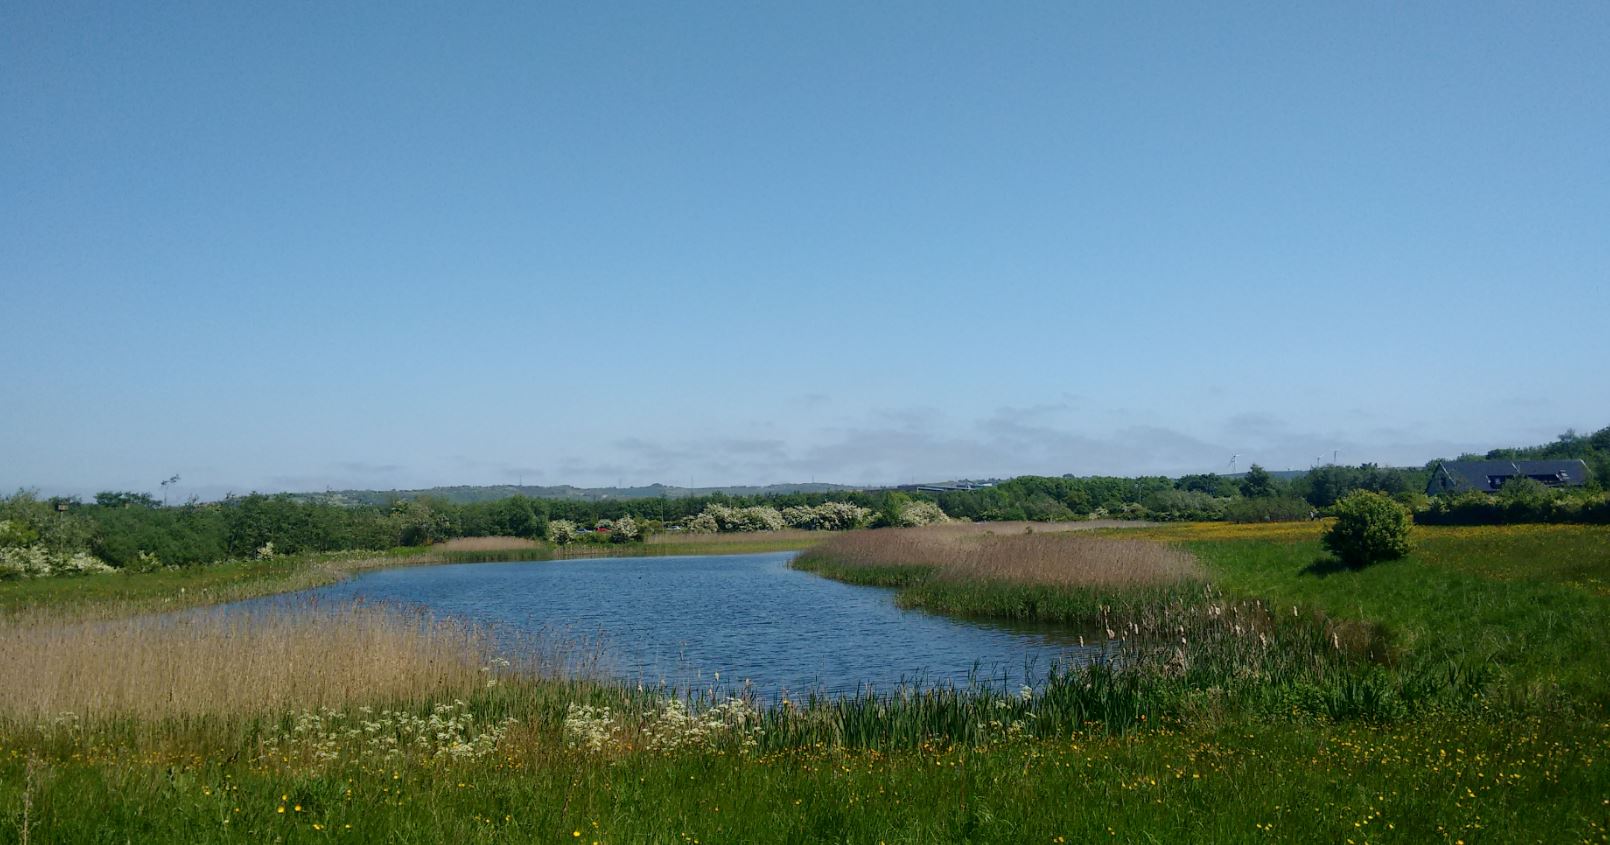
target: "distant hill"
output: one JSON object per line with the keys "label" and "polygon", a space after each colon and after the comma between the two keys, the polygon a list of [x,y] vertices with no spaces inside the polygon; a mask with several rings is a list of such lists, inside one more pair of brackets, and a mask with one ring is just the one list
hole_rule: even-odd
{"label": "distant hill", "polygon": [[354,505],[382,505],[392,501],[431,497],[459,504],[496,500],[518,495],[539,499],[560,499],[590,501],[617,499],[678,498],[723,494],[735,496],[759,496],[798,493],[818,493],[849,492],[866,488],[823,483],[800,483],[759,486],[732,486],[693,488],[656,484],[639,487],[608,487],[584,488],[568,485],[544,486],[500,485],[478,486],[450,486],[408,490],[348,490],[292,494],[296,499]]}
{"label": "distant hill", "polygon": [[[637,487],[602,487],[498,485],[482,486],[450,486],[408,490],[348,490],[291,494],[297,499],[352,505],[383,505],[394,500],[433,497],[460,504],[496,500],[518,495],[539,499],[592,501],[692,497],[722,494],[737,496],[760,496],[799,493],[842,493],[868,490],[926,490],[937,487],[956,490],[999,483],[1000,479],[984,481],[951,481],[922,484],[857,486],[820,483],[781,484],[758,486],[681,487],[659,484]],[[1588,463],[1593,480],[1610,479],[1610,426],[1584,436],[1570,430],[1551,443],[1530,447],[1495,449],[1484,455],[1464,455],[1462,459],[1514,460],[1519,459],[1582,458]],[[1289,482],[1306,476],[1311,470],[1268,470],[1271,477]],[[1407,472],[1422,471],[1421,467],[1395,468]],[[1222,474],[1241,479],[1246,473]]]}

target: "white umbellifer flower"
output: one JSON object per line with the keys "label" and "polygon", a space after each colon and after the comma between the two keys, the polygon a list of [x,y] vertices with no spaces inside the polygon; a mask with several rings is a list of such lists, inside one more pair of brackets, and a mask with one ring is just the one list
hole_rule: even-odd
{"label": "white umbellifer flower", "polygon": [[[370,754],[391,757],[403,755],[404,740],[411,738],[415,754],[423,760],[444,758],[472,760],[491,754],[515,720],[511,718],[490,727],[479,726],[463,700],[434,707],[429,718],[423,718],[399,711],[385,710],[376,718],[350,722],[346,714],[329,709],[299,714],[288,731],[265,741],[266,751],[283,757],[299,752],[318,763],[329,763],[345,757],[355,758]],[[360,716],[373,716],[370,708],[359,708]]]}

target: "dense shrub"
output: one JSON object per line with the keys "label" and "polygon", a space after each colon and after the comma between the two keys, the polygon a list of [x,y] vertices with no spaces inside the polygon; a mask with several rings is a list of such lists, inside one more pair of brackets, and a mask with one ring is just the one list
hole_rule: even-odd
{"label": "dense shrub", "polygon": [[1428,508],[1415,512],[1415,522],[1428,525],[1485,525],[1535,523],[1559,523],[1610,524],[1610,496],[1599,493],[1560,494],[1556,491],[1548,491],[1550,495],[1540,498],[1529,495],[1503,496],[1477,492],[1438,496],[1431,499]]}
{"label": "dense shrub", "polygon": [[836,502],[826,502],[816,506],[792,506],[784,508],[781,513],[786,524],[790,527],[811,530],[845,530],[864,526],[871,519],[872,513],[870,509],[848,503]]}
{"label": "dense shrub", "polygon": [[901,508],[897,524],[902,527],[912,527],[949,522],[949,518],[937,504],[927,501],[917,500],[908,502]]}
{"label": "dense shrub", "polygon": [[1336,520],[1325,532],[1322,539],[1324,547],[1349,566],[1360,567],[1373,563],[1400,558],[1408,553],[1411,518],[1409,511],[1387,495],[1366,491],[1355,491],[1339,501],[1334,508]]}
{"label": "dense shrub", "polygon": [[872,519],[872,511],[868,508],[849,503],[829,501],[816,505],[792,505],[779,509],[767,506],[733,507],[717,503],[709,505],[701,512],[684,520],[681,524],[683,529],[689,533],[708,534],[726,532],[747,532],[780,530],[785,527],[809,530],[845,530],[864,526]]}
{"label": "dense shrub", "polygon": [[[1164,477],[1072,477],[1020,476],[985,488],[934,494],[934,498],[946,514],[953,518],[981,521],[1037,519],[1063,520],[1083,517],[1101,511],[1108,515],[1126,513],[1126,506],[1138,506],[1152,493],[1175,489],[1175,483]],[[892,517],[897,513],[884,503],[880,503],[883,514],[880,524],[898,524]],[[889,493],[888,497],[899,497],[899,493]]]}
{"label": "dense shrub", "polygon": [[548,532],[550,541],[557,545],[564,546],[580,538],[583,533],[576,524],[568,520],[552,520],[548,525]]}
{"label": "dense shrub", "polygon": [[1224,515],[1229,521],[1242,523],[1255,522],[1290,521],[1310,519],[1315,512],[1308,502],[1300,498],[1275,496],[1271,497],[1244,498],[1232,501],[1225,507]]}
{"label": "dense shrub", "polygon": [[1213,521],[1225,518],[1226,509],[1232,500],[1227,497],[1217,497],[1198,490],[1177,489],[1150,493],[1142,503],[1150,518],[1163,521],[1183,520],[1196,521]]}
{"label": "dense shrub", "polygon": [[1319,466],[1294,480],[1291,485],[1292,492],[1319,508],[1328,508],[1354,490],[1367,490],[1396,496],[1424,491],[1429,473],[1421,469],[1384,468],[1368,463],[1355,467],[1336,465]]}
{"label": "dense shrub", "polygon": [[43,545],[0,547],[0,581],[21,578],[109,573],[115,570],[102,561],[83,552],[69,553],[48,550]]}
{"label": "dense shrub", "polygon": [[642,539],[642,526],[628,514],[615,521],[611,529],[609,538],[610,542],[621,543],[636,541]]}

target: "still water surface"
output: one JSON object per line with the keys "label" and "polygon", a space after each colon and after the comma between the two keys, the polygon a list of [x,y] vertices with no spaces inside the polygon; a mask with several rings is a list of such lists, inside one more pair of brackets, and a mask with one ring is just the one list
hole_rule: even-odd
{"label": "still water surface", "polygon": [[726,688],[749,680],[762,695],[814,691],[842,694],[865,687],[888,692],[902,683],[966,683],[970,677],[1012,689],[1043,676],[1051,662],[1087,659],[1092,651],[1080,648],[1077,631],[960,621],[895,607],[892,590],[848,585],[788,568],[793,552],[748,555],[647,557],[419,566],[378,571],[308,592],[321,602],[361,599],[424,608],[435,614],[515,632],[565,632],[574,637],[602,639],[605,671],[625,681],[685,688],[719,684]]}

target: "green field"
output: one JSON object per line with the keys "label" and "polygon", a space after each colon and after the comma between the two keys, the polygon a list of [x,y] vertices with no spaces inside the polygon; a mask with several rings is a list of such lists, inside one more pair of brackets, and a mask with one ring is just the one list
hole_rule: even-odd
{"label": "green field", "polygon": [[[1610,707],[1610,529],[1593,526],[1541,525],[1468,528],[1419,528],[1416,533],[1416,548],[1412,557],[1355,571],[1331,569],[1310,537],[1298,536],[1260,541],[1186,540],[1187,545],[1209,566],[1218,584],[1235,592],[1319,609],[1333,618],[1368,621],[1385,627],[1399,663],[1447,660],[1493,667],[1502,677],[1494,691],[1531,701],[1558,698],[1564,703],[1590,704],[1600,712]],[[1159,536],[1190,536],[1188,529],[1175,535],[1159,530]]]}
{"label": "green field", "polygon": [[[1609,531],[1568,526],[1417,530],[1411,557],[1357,571],[1332,567],[1320,553],[1317,525],[1173,526],[1145,530],[1145,536],[1192,552],[1198,571],[1172,586],[963,578],[929,567],[862,567],[867,580],[903,582],[906,602],[961,613],[1047,614],[1078,623],[1188,626],[1181,664],[1136,653],[1136,671],[1071,675],[1027,696],[938,694],[886,701],[802,702],[728,723],[760,732],[682,729],[683,748],[662,750],[656,698],[627,689],[508,675],[487,687],[468,653],[460,674],[420,669],[408,692],[376,697],[332,674],[321,679],[329,708],[261,708],[245,693],[186,709],[147,689],[156,716],[48,715],[22,697],[0,716],[0,841],[61,842],[107,841],[1066,842],[1292,841],[1361,842],[1610,842],[1610,650]],[[441,735],[494,744],[460,756],[429,744],[394,755],[379,751],[359,706],[396,707],[420,719],[457,698],[465,702]],[[195,589],[225,590],[223,575],[179,572],[99,578],[136,580],[141,601],[191,601]],[[79,590],[0,587],[6,608],[124,598],[83,578]],[[611,726],[591,747],[573,727],[576,704],[613,708]],[[317,654],[356,647],[337,636],[313,643],[285,672],[316,672]],[[412,655],[404,631],[392,629],[373,652]],[[816,568],[842,578],[857,574],[816,555]],[[240,683],[277,684],[272,665]]]}

